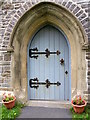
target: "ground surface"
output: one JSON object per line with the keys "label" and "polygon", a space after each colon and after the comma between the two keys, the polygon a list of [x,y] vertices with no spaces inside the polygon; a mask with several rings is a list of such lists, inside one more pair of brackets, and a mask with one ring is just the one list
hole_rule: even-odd
{"label": "ground surface", "polygon": [[59,108],[54,108],[40,107],[35,107],[27,106],[29,107],[24,107],[22,110],[22,111],[21,115],[17,118],[72,118],[72,116],[69,109]]}

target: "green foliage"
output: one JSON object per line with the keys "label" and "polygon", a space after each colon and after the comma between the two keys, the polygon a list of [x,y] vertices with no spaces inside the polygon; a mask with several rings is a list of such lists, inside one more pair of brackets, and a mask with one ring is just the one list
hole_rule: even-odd
{"label": "green foliage", "polygon": [[5,101],[8,102],[9,101],[9,97],[6,97]]}
{"label": "green foliage", "polygon": [[85,107],[85,111],[81,114],[79,114],[75,113],[73,108],[74,107],[70,108],[70,110],[72,113],[72,120],[90,120],[90,109],[87,107]]}
{"label": "green foliage", "polygon": [[15,98],[12,97],[10,98],[9,99],[9,100],[13,100]]}
{"label": "green foliage", "polygon": [[25,105],[19,102],[16,102],[15,107],[11,109],[7,109],[3,104],[0,108],[0,111],[2,111],[0,117],[1,118],[3,118],[0,120],[5,120],[10,119],[8,120],[13,120],[17,117],[18,117],[21,112],[21,107],[22,109]]}
{"label": "green foliage", "polygon": [[4,102],[8,102],[14,99],[13,96],[11,97],[6,96],[3,100]]}
{"label": "green foliage", "polygon": [[84,105],[85,103],[81,96],[82,95],[76,95],[74,99],[72,101],[74,105]]}

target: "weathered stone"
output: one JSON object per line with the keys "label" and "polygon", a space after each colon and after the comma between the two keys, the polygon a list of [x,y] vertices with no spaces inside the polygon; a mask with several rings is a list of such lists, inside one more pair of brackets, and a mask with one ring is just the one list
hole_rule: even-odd
{"label": "weathered stone", "polygon": [[69,8],[72,3],[73,2],[68,2],[68,5],[67,3],[66,8]]}
{"label": "weathered stone", "polygon": [[6,45],[4,46],[8,46],[9,41],[3,41],[3,46]]}
{"label": "weathered stone", "polygon": [[5,66],[10,65],[10,62],[9,61],[4,61],[0,63],[0,65],[4,66],[7,65]]}
{"label": "weathered stone", "polygon": [[22,16],[22,14],[20,10],[18,10],[17,13],[19,16]]}
{"label": "weathered stone", "polygon": [[3,59],[3,56],[0,56],[0,61],[4,60]]}
{"label": "weathered stone", "polygon": [[8,22],[6,22],[2,23],[3,26],[7,26],[8,24]]}
{"label": "weathered stone", "polygon": [[11,30],[8,26],[7,31],[8,32],[12,32],[12,28]]}
{"label": "weathered stone", "polygon": [[14,4],[20,3],[24,3],[26,1],[24,0],[12,0],[12,3],[16,3]]}
{"label": "weathered stone", "polygon": [[19,9],[21,6],[21,4],[20,3],[16,3],[14,7],[15,9]]}
{"label": "weathered stone", "polygon": [[11,21],[12,24],[12,22],[16,23],[17,21],[17,20],[14,16]]}
{"label": "weathered stone", "polygon": [[90,56],[90,52],[85,52],[87,53],[85,54]]}
{"label": "weathered stone", "polygon": [[89,10],[87,9],[89,8],[85,9],[85,11],[87,14]]}
{"label": "weathered stone", "polygon": [[88,36],[88,42],[90,42],[90,38]]}
{"label": "weathered stone", "polygon": [[[0,73],[2,73],[2,67],[0,65]],[[0,79],[2,78],[1,76]]]}
{"label": "weathered stone", "polygon": [[73,11],[73,9],[77,6],[74,4],[72,4],[69,9],[72,11]]}
{"label": "weathered stone", "polygon": [[67,2],[64,1],[62,4],[64,6],[65,6]]}
{"label": "weathered stone", "polygon": [[88,7],[88,13],[90,16],[90,7]]}
{"label": "weathered stone", "polygon": [[86,56],[86,59],[90,59],[90,56]]}
{"label": "weathered stone", "polygon": [[19,16],[16,14],[13,16],[17,19],[19,19]]}
{"label": "weathered stone", "polygon": [[90,38],[90,32],[88,33],[87,34],[88,38]]}
{"label": "weathered stone", "polygon": [[4,34],[5,30],[5,28],[0,28],[0,33],[3,34]]}
{"label": "weathered stone", "polygon": [[7,3],[5,6],[5,4],[2,6],[2,10],[10,9],[14,9],[14,7],[11,3]]}
{"label": "weathered stone", "polygon": [[7,26],[11,29],[13,29],[13,25],[11,24],[10,24]]}
{"label": "weathered stone", "polygon": [[90,67],[90,61],[88,61],[88,67]]}
{"label": "weathered stone", "polygon": [[6,31],[5,36],[10,36],[11,33],[7,32]]}
{"label": "weathered stone", "polygon": [[5,65],[5,67],[4,65],[2,69],[3,71],[4,72],[10,71],[10,66],[9,65]]}
{"label": "weathered stone", "polygon": [[88,71],[88,75],[90,75],[90,71]]}
{"label": "weathered stone", "polygon": [[58,0],[58,3],[61,4],[63,0]]}
{"label": "weathered stone", "polygon": [[90,85],[90,79],[88,77],[89,81],[88,79],[88,85]]}
{"label": "weathered stone", "polygon": [[5,87],[9,87],[11,86],[7,83],[2,83],[2,85],[0,86]]}
{"label": "weathered stone", "polygon": [[25,9],[23,8],[24,7],[20,8],[20,11],[23,13],[25,13]]}
{"label": "weathered stone", "polygon": [[88,17],[83,20],[81,22],[83,25],[89,21]]}
{"label": "weathered stone", "polygon": [[31,1],[33,5],[37,2],[34,0]]}
{"label": "weathered stone", "polygon": [[10,77],[10,73],[2,73],[1,76],[4,77]]}
{"label": "weathered stone", "polygon": [[13,27],[16,23],[16,22],[12,20],[10,23]]}
{"label": "weathered stone", "polygon": [[7,61],[11,61],[11,55],[9,54],[5,54],[4,56],[4,60]]}
{"label": "weathered stone", "polygon": [[[86,32],[88,32],[89,28],[90,22],[88,22],[83,26]],[[86,28],[87,28],[87,29],[86,30]]]}
{"label": "weathered stone", "polygon": [[5,42],[6,41],[9,41],[10,37],[4,37]]}
{"label": "weathered stone", "polygon": [[73,12],[75,14],[81,9],[78,7],[76,7]]}
{"label": "weathered stone", "polygon": [[78,18],[83,12],[83,10],[80,10],[76,15]]}
{"label": "weathered stone", "polygon": [[26,2],[27,6],[30,8],[32,6],[30,2]]}
{"label": "weathered stone", "polygon": [[28,10],[28,7],[25,3],[23,6],[25,9],[26,10]]}
{"label": "weathered stone", "polygon": [[89,7],[89,3],[85,3],[87,4],[81,4],[81,7],[84,8],[84,9]]}
{"label": "weathered stone", "polygon": [[82,19],[86,17],[86,14],[84,13],[78,18],[81,22]]}
{"label": "weathered stone", "polygon": [[88,90],[90,94],[90,85],[88,85]]}

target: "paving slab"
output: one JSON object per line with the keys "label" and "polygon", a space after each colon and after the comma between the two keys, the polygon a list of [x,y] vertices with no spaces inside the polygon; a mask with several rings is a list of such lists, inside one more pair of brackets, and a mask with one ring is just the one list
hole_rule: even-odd
{"label": "paving slab", "polygon": [[71,120],[72,116],[72,115],[69,109],[61,108],[52,108],[44,107],[40,107],[26,106],[28,107],[24,107],[22,110],[22,111],[21,115],[17,118],[68,118],[68,120]]}

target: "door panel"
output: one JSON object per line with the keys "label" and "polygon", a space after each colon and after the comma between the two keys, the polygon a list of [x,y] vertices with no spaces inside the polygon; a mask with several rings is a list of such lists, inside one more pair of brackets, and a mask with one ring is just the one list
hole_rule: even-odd
{"label": "door panel", "polygon": [[[36,89],[34,88],[30,88],[29,83],[28,86],[29,86],[28,89],[29,99],[33,99],[50,100],[65,100],[69,99],[69,64],[69,48],[66,39],[62,33],[57,29],[52,26],[48,25],[39,30],[35,35],[32,40],[30,44],[29,49],[37,47],[39,52],[45,52],[46,49],[50,50],[50,52],[54,52],[58,50],[62,53],[59,55],[54,54],[50,54],[50,56],[48,56],[48,58],[43,54],[39,54],[37,59],[29,57],[29,76],[29,80],[31,79],[38,78],[39,82],[45,82],[48,78],[51,83],[56,83],[58,80],[61,84],[60,86],[54,85],[50,85],[47,89],[45,85],[38,85],[40,86]],[[61,66],[60,61],[63,57],[64,61],[64,65],[63,63]],[[68,74],[65,74],[65,71],[68,71]]]}

